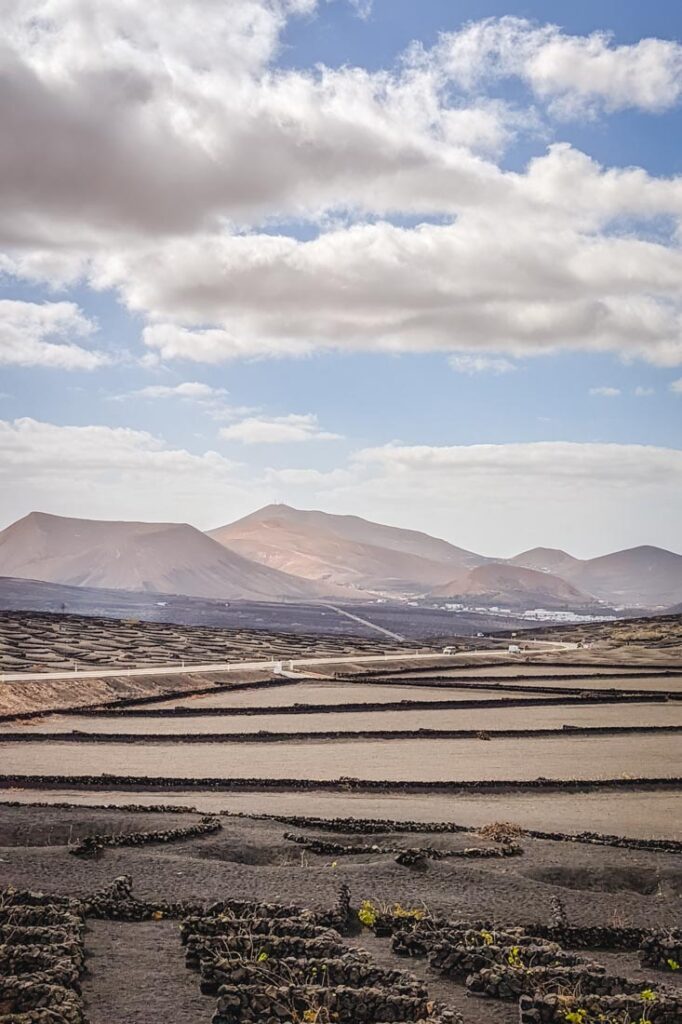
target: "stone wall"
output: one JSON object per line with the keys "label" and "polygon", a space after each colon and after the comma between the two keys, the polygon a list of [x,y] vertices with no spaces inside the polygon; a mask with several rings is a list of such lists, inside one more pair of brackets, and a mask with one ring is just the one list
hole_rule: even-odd
{"label": "stone wall", "polygon": [[519,1024],[566,1024],[567,1014],[583,1011],[583,1024],[632,1024],[644,1018],[651,1024],[678,1024],[682,1017],[682,1001],[677,997],[659,997],[654,1001],[644,1001],[640,998],[628,996],[602,997],[590,996],[575,996],[551,994],[531,996],[521,995],[519,1002]]}
{"label": "stone wall", "polygon": [[24,891],[10,889],[0,893],[0,1021],[4,1024],[85,1024],[79,980],[84,963],[83,935],[84,921],[76,902]]}
{"label": "stone wall", "polygon": [[192,915],[181,924],[181,940],[185,944],[187,966],[200,969],[202,992],[218,995],[213,1024],[241,1024],[248,1021],[269,1024],[294,1019],[332,1019],[341,1024],[416,1021],[432,1024],[461,1024],[460,1016],[429,1001],[425,986],[404,970],[385,970],[374,963],[368,953],[347,948],[338,932],[322,927],[333,917],[347,924],[350,917],[350,892],[343,885],[334,908],[320,915],[257,903],[236,905],[231,901],[208,908],[205,913]]}
{"label": "stone wall", "polygon": [[200,823],[183,828],[113,834],[94,834],[86,836],[76,845],[69,848],[69,852],[74,855],[84,857],[98,857],[105,847],[138,846],[150,844],[175,842],[215,833],[222,829],[222,824],[218,818],[210,816],[204,816]]}

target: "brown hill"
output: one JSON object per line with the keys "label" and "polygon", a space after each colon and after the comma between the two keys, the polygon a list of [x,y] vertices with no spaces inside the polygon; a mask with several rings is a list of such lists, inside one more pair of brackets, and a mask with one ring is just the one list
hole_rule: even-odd
{"label": "brown hill", "polygon": [[270,505],[234,523],[211,531],[208,535],[231,550],[269,567],[311,580],[323,581],[364,591],[406,593],[422,592],[448,580],[459,570],[472,567],[486,561],[480,556],[420,532],[385,526],[353,516],[341,516],[315,511],[300,511],[285,505]]}
{"label": "brown hill", "polygon": [[226,549],[190,525],[129,522],[113,522],[68,518],[34,512],[0,532],[0,575],[72,585],[227,599],[283,599],[309,600],[320,595],[324,589],[251,561]]}
{"label": "brown hill", "polygon": [[632,608],[663,609],[682,601],[682,556],[654,546],[641,546],[582,561],[557,549],[536,548],[509,559],[508,564],[530,568],[558,575],[582,590],[615,606]]}
{"label": "brown hill", "polygon": [[549,573],[501,563],[494,563],[481,566],[460,574],[446,584],[431,590],[431,597],[449,597],[456,601],[469,604],[473,601],[486,607],[495,606],[507,607],[516,610],[524,610],[539,607],[549,609],[593,609],[600,606],[590,595],[583,593],[570,583]]}
{"label": "brown hill", "polygon": [[576,566],[582,564],[580,560],[559,549],[537,547],[524,552],[508,560],[508,564],[558,575],[566,575]]}
{"label": "brown hill", "polygon": [[667,608],[682,601],[682,556],[661,548],[645,545],[580,562],[565,575],[577,586],[588,591],[596,596],[622,607]]}

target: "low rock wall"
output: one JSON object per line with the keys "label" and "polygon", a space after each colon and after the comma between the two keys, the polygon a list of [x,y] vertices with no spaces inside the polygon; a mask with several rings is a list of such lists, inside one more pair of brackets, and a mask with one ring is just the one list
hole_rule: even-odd
{"label": "low rock wall", "polygon": [[5,1024],[85,1024],[79,979],[84,963],[83,933],[84,921],[72,900],[60,902],[58,896],[50,898],[37,893],[8,889],[0,894],[0,1023]]}
{"label": "low rock wall", "polygon": [[333,919],[347,926],[352,918],[350,890],[342,885],[334,908],[321,914],[301,910],[291,915],[291,908],[274,908],[270,905],[248,905],[213,904],[206,913],[189,917],[181,926],[181,938],[185,944],[187,966],[200,968],[202,993],[219,995],[213,1024],[240,1024],[245,1021],[272,1024],[289,1020],[333,1020],[339,1024],[383,1022],[422,1021],[432,1024],[462,1024],[460,1016],[430,1002],[424,984],[405,971],[384,969],[375,964],[367,952],[347,949],[338,932],[322,926]]}
{"label": "low rock wall", "polygon": [[283,835],[286,840],[302,846],[314,853],[329,856],[342,856],[384,854],[395,855],[396,862],[405,866],[413,866],[428,859],[439,860],[454,858],[472,859],[505,857],[519,855],[523,852],[520,846],[507,843],[502,844],[498,847],[479,848],[475,847],[458,850],[444,850],[432,847],[406,848],[375,844],[367,845],[338,843],[314,837],[308,837],[288,832]]}
{"label": "low rock wall", "polygon": [[262,935],[254,937],[247,933],[228,936],[189,936],[186,945],[186,965],[191,968],[198,968],[203,960],[220,959],[228,955],[243,956],[264,955],[269,958],[278,957],[310,958],[314,959],[341,955],[346,949],[340,936],[333,937],[334,932],[328,932],[324,937],[307,939],[296,936],[280,936]]}
{"label": "low rock wall", "polygon": [[571,996],[552,994],[543,995],[537,994],[532,996],[522,995],[519,1001],[519,1024],[566,1024],[568,1014],[582,1011],[584,1024],[632,1024],[643,1019],[652,1024],[678,1024],[682,1017],[682,1000],[674,996],[658,997],[653,1003],[634,996],[623,996],[601,997],[589,995]]}
{"label": "low rock wall", "polygon": [[200,823],[182,828],[141,832],[113,834],[95,834],[86,836],[76,845],[69,848],[71,854],[82,857],[98,857],[105,847],[138,846],[156,843],[166,843],[180,841],[215,833],[222,829],[222,824],[218,818],[207,816],[202,818]]}
{"label": "low rock wall", "polygon": [[5,774],[0,777],[0,788],[74,789],[79,788],[117,790],[206,790],[218,792],[265,791],[315,792],[324,791],[421,793],[426,792],[503,792],[532,790],[576,793],[597,790],[654,790],[679,789],[682,785],[682,778],[675,776],[577,779],[554,779],[542,778],[514,780],[510,779],[486,780],[429,780],[363,779],[342,776],[336,779],[266,778],[260,777],[158,777],[123,775],[37,775]]}
{"label": "low rock wall", "polygon": [[272,1017],[281,1020],[293,1019],[293,1014],[297,1013],[297,1019],[305,1019],[305,1014],[323,1008],[340,1024],[357,1024],[358,1019],[367,1022],[393,1022],[416,1021],[429,1017],[431,1005],[424,995],[407,995],[384,988],[354,988],[346,986],[329,987],[284,985],[270,986],[224,986],[220,989],[213,1024],[239,1024],[265,1021]]}
{"label": "low rock wall", "polygon": [[204,936],[229,937],[248,934],[256,939],[263,935],[274,937],[290,936],[308,939],[327,937],[337,938],[339,934],[310,920],[295,918],[253,918],[249,919],[239,918],[200,916],[193,916],[182,923],[180,931],[182,943],[186,946],[191,938]]}
{"label": "low rock wall", "polygon": [[661,970],[682,971],[682,929],[662,931],[643,938],[639,951],[640,961],[643,966],[650,966]]}
{"label": "low rock wall", "polygon": [[516,963],[523,964],[524,968],[553,965],[560,966],[574,966],[584,963],[583,959],[577,954],[563,950],[555,944],[515,946],[488,945],[475,948],[443,942],[434,947],[429,957],[429,965],[431,969],[454,980],[463,982],[471,974],[501,964],[504,968],[512,961]]}
{"label": "low rock wall", "polygon": [[654,991],[659,987],[655,982],[633,980],[606,974],[602,969],[596,970],[591,966],[542,966],[520,969],[500,964],[474,972],[466,980],[466,987],[472,993],[498,999],[518,999],[521,995],[567,988],[586,994],[604,996],[636,995],[648,989]]}
{"label": "low rock wall", "polygon": [[222,985],[242,986],[246,985],[287,983],[299,985],[322,984],[326,986],[348,985],[355,988],[385,985],[395,990],[425,996],[426,992],[425,985],[406,972],[398,970],[385,970],[377,966],[367,954],[362,955],[354,951],[338,957],[330,957],[319,959],[272,958],[262,962],[241,958],[232,960],[226,959],[202,964],[202,976],[201,989],[204,994],[215,994]]}

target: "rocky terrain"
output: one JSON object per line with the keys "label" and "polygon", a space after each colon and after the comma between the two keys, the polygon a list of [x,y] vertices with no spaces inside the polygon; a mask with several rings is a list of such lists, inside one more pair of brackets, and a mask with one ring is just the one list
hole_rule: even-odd
{"label": "rocky terrain", "polygon": [[[2,897],[0,956],[12,970],[2,983],[4,1006],[27,1011],[38,999],[51,1008],[51,1021],[71,1024],[152,1020],[149,1006],[171,1024],[254,1021],[428,1021],[432,1024],[500,1024],[541,1019],[566,1024],[568,1013],[589,1010],[611,1024],[626,1024],[638,1010],[653,1024],[677,1024],[682,996],[679,973],[682,880],[679,843],[641,844],[636,851],[597,836],[578,843],[559,833],[541,838],[505,822],[482,827],[348,819],[292,819],[282,814],[263,819],[219,815],[207,820],[189,809],[40,807],[0,804],[0,887],[9,885]],[[44,945],[59,933],[62,947]]]}

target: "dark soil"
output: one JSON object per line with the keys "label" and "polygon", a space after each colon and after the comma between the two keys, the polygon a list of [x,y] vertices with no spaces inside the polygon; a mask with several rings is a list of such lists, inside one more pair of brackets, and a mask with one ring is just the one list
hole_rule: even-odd
{"label": "dark soil", "polygon": [[[523,839],[523,856],[474,862],[461,860],[432,861],[422,870],[400,867],[391,854],[371,853],[336,858],[316,855],[283,839],[288,827],[275,821],[222,817],[222,832],[167,845],[106,849],[97,861],[72,857],[67,846],[88,833],[123,833],[185,827],[199,821],[199,815],[128,811],[0,806],[0,887],[10,885],[83,896],[125,872],[133,877],[136,896],[169,900],[188,898],[206,900],[233,897],[297,903],[312,908],[330,908],[343,881],[350,886],[354,906],[367,897],[376,903],[422,905],[451,917],[490,918],[499,923],[517,924],[549,921],[553,897],[561,896],[570,923],[679,927],[682,923],[682,855]],[[131,924],[89,920],[86,942],[88,972],[82,985],[91,1024],[199,1024],[210,1020],[215,1000],[200,995],[198,974],[185,969],[177,922],[164,920]],[[406,968],[427,981],[431,995],[462,1011],[466,1024],[513,1024],[519,1012],[514,1004],[469,997],[462,986],[429,973],[426,961],[395,958],[388,941],[363,930],[347,942],[367,949],[381,965]],[[362,836],[362,845],[429,846],[447,850],[491,843],[470,834],[411,834],[383,832]],[[656,971],[640,969],[635,954],[589,954],[611,972],[642,979],[664,980]],[[343,843],[351,842],[347,835],[325,831],[324,838]],[[679,981],[674,975],[665,976],[668,985]]]}
{"label": "dark soil", "polygon": [[179,1024],[209,1024],[214,1008],[214,1000],[201,995],[196,974],[185,969],[183,951],[178,938],[177,922],[170,921],[129,923],[114,921],[91,921],[87,936],[88,970],[82,984],[86,1012],[91,1024],[139,1024],[164,1021]]}

